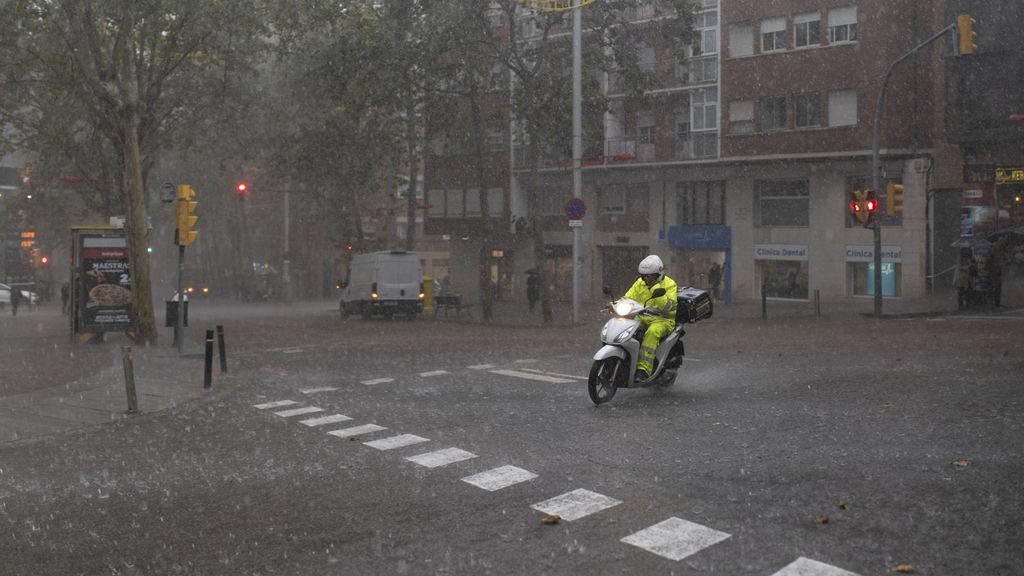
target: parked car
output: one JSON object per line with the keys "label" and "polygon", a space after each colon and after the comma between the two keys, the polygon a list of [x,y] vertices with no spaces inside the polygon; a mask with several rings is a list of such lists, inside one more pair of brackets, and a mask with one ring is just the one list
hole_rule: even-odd
{"label": "parked car", "polygon": [[[0,306],[4,306],[10,303],[11,288],[12,287],[6,284],[0,283]],[[39,301],[39,297],[37,293],[22,288],[21,291],[25,299],[23,302],[29,303],[33,306],[38,305]]]}

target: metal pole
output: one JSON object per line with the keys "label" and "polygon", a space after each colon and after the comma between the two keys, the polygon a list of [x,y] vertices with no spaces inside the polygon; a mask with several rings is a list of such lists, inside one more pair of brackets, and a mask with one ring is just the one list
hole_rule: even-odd
{"label": "metal pole", "polygon": [[[881,186],[880,130],[885,94],[888,82],[897,64],[901,62],[922,48],[954,29],[956,25],[952,24],[941,30],[893,62],[888,68],[882,83],[876,105],[874,119],[872,143],[872,188],[879,194]],[[881,226],[876,216],[873,227],[874,252],[873,256],[874,272],[874,315],[878,317],[882,316],[881,255]]]}
{"label": "metal pole", "polygon": [[761,288],[762,312],[762,319],[765,320],[767,319],[767,296],[766,285],[762,283]]}
{"label": "metal pole", "polygon": [[282,268],[282,272],[283,294],[285,302],[290,302],[292,298],[290,272],[290,246],[289,242],[290,234],[290,217],[289,213],[290,203],[290,185],[285,187],[284,196],[284,208],[283,212],[284,216],[283,253]]}
{"label": "metal pole", "polygon": [[[582,15],[582,9],[576,8],[573,15],[573,74],[572,97],[573,165],[573,198],[582,198],[582,120],[581,116],[582,68],[581,43]],[[581,271],[581,251],[582,231],[581,227],[574,227],[573,232],[573,299],[572,320],[574,324],[579,322]]]}
{"label": "metal pole", "polygon": [[814,299],[815,317],[819,319],[821,315],[820,302],[820,290],[815,288],[814,293]]}
{"label": "metal pole", "polygon": [[178,277],[176,299],[176,315],[174,337],[175,348],[180,355],[183,351],[183,342],[184,336],[183,332],[184,324],[184,312],[185,308],[184,301],[184,283],[183,279],[185,267],[185,246],[179,246],[178,265]]}
{"label": "metal pole", "polygon": [[123,361],[123,365],[128,407],[128,413],[133,414],[138,413],[138,406],[135,386],[133,366],[132,350],[131,346],[122,347]]}
{"label": "metal pole", "polygon": [[213,340],[214,330],[206,330],[204,369],[204,389],[210,389],[212,382]]}
{"label": "metal pole", "polygon": [[224,332],[222,325],[217,325],[216,328],[218,339],[218,343],[221,374],[228,373],[228,369],[226,357],[226,352]]}

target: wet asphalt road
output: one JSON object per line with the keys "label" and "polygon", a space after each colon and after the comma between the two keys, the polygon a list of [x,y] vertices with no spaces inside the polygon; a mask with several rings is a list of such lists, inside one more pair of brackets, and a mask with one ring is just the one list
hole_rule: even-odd
{"label": "wet asphalt road", "polygon": [[[170,411],[0,448],[0,558],[9,574],[686,574],[773,575],[802,557],[821,563],[814,574],[889,574],[900,564],[913,565],[915,574],[1016,574],[1020,571],[1024,415],[1020,381],[1024,315],[876,321],[858,316],[788,321],[716,321],[693,326],[686,339],[688,359],[675,385],[667,390],[621,390],[609,406],[593,407],[584,382],[601,325],[555,328],[507,328],[429,321],[341,321],[327,306],[285,316],[226,315],[233,371],[215,393]],[[621,540],[674,517],[713,535],[679,561]],[[620,502],[594,514],[548,526],[532,506],[580,488]],[[502,466],[514,466],[537,476],[493,492],[461,480]],[[458,448],[474,457],[431,469],[406,459],[444,448]],[[365,444],[404,433],[427,441],[384,451]],[[326,432],[367,423],[386,428],[345,438]],[[337,414],[352,420],[309,427],[299,420]],[[323,410],[293,417],[274,414],[297,406]],[[260,409],[255,406],[290,399],[295,405]]]}

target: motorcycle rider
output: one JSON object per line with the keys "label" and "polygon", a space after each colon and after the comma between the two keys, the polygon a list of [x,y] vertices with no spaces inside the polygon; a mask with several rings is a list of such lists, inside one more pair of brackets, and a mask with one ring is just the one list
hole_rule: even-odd
{"label": "motorcycle rider", "polygon": [[[660,257],[652,254],[644,258],[638,266],[639,278],[622,297],[634,300],[654,311],[656,315],[641,314],[636,317],[646,329],[640,348],[637,372],[633,381],[639,382],[648,378],[652,371],[657,347],[661,340],[673,330],[676,322],[677,300],[677,283],[664,273],[664,266]],[[656,288],[664,288],[665,294],[656,298],[651,296]]]}

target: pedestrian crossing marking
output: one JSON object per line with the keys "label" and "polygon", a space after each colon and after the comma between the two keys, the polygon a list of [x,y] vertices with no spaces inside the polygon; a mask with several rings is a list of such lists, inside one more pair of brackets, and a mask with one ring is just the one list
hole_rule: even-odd
{"label": "pedestrian crossing marking", "polygon": [[491,370],[490,373],[507,376],[530,380],[561,384],[562,383],[574,383],[574,380],[564,378],[560,378],[527,372],[522,371],[501,369],[502,370]]}
{"label": "pedestrian crossing marking", "polygon": [[558,515],[562,520],[573,521],[587,516],[619,504],[621,501],[584,489],[578,489],[531,506],[531,508],[547,514]]}
{"label": "pedestrian crossing marking", "polygon": [[378,378],[369,380],[361,381],[362,384],[369,386],[384,383],[394,382],[394,378]]}
{"label": "pedestrian crossing marking", "polygon": [[449,374],[449,372],[445,370],[434,370],[436,371],[431,371],[420,373],[419,376],[424,377],[429,377],[438,376],[446,374]]}
{"label": "pedestrian crossing marking", "polygon": [[523,371],[528,372],[542,374],[557,377],[567,378],[585,381],[588,380],[588,377],[558,373],[529,368],[524,368]]}
{"label": "pedestrian crossing marking", "polygon": [[347,428],[329,431],[328,434],[342,438],[355,436],[361,434],[365,434],[385,430],[388,428],[373,424],[368,424]]}
{"label": "pedestrian crossing marking", "polygon": [[316,388],[312,388],[300,390],[301,393],[306,394],[311,394],[323,392],[327,392],[336,391],[338,388],[330,387],[318,387]]}
{"label": "pedestrian crossing marking", "polygon": [[475,370],[487,370],[497,367],[493,364],[482,364],[476,365],[468,366],[468,369]]}
{"label": "pedestrian crossing marking", "polygon": [[621,539],[622,542],[633,545],[668,559],[678,561],[729,538],[731,535],[680,518],[673,517],[637,532]]}
{"label": "pedestrian crossing marking", "polygon": [[771,576],[858,576],[857,574],[817,561],[809,559],[801,556],[799,559],[793,562]]}
{"label": "pedestrian crossing marking", "polygon": [[281,401],[277,401],[254,405],[254,407],[261,410],[281,407],[298,404],[298,402],[291,400],[283,400]]}
{"label": "pedestrian crossing marking", "polygon": [[428,442],[430,440],[411,434],[403,434],[374,441],[366,442],[365,445],[369,446],[382,451],[395,449],[424,442]]}
{"label": "pedestrian crossing marking", "polygon": [[311,427],[353,420],[349,417],[338,413],[333,415],[325,416],[303,420],[299,422]]}
{"label": "pedestrian crossing marking", "polygon": [[462,449],[451,447],[406,458],[408,460],[416,463],[428,468],[434,468],[478,457],[476,455]]}
{"label": "pedestrian crossing marking", "polygon": [[461,480],[475,486],[488,491],[496,491],[519,483],[537,478],[537,474],[528,471],[511,465],[507,465],[462,478]]}
{"label": "pedestrian crossing marking", "polygon": [[305,414],[320,412],[325,411],[321,408],[308,406],[306,407],[296,408],[287,410],[274,412],[277,415],[283,417],[290,417]]}

